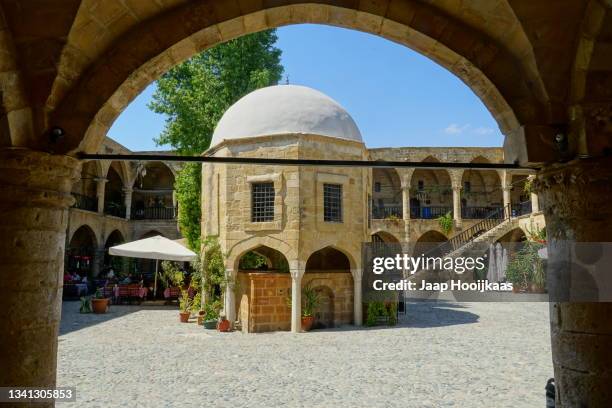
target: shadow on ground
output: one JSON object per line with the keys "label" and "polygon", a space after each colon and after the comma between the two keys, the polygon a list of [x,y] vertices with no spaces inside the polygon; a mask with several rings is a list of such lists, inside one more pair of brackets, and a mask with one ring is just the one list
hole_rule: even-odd
{"label": "shadow on ground", "polygon": [[79,330],[114,319],[121,317],[140,311],[144,309],[149,310],[168,310],[177,307],[172,305],[166,306],[153,306],[131,305],[111,305],[107,313],[101,314],[88,313],[84,314],[79,313],[80,301],[64,301],[62,304],[62,316],[59,333],[60,336],[71,332]]}
{"label": "shadow on ground", "polygon": [[405,327],[425,328],[450,326],[455,325],[469,324],[478,322],[479,316],[480,315],[464,310],[467,306],[451,302],[439,301],[425,301],[421,302],[411,302],[406,304],[406,314],[399,319],[398,326]]}

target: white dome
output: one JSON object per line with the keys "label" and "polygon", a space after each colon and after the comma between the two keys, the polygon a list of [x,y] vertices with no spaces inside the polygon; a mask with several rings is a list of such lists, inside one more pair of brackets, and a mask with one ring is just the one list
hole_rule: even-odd
{"label": "white dome", "polygon": [[308,87],[292,85],[279,85],[259,89],[246,95],[229,108],[221,118],[214,132],[211,143],[211,148],[224,140],[286,134],[312,134],[356,141],[363,143],[360,132],[351,116],[335,101],[321,92]]}

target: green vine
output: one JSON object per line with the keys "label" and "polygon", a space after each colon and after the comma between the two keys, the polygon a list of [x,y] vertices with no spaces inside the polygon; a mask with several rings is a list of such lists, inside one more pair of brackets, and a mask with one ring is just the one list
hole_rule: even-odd
{"label": "green vine", "polygon": [[447,235],[452,231],[453,225],[453,218],[451,212],[447,212],[446,214],[437,218],[438,223],[443,232]]}

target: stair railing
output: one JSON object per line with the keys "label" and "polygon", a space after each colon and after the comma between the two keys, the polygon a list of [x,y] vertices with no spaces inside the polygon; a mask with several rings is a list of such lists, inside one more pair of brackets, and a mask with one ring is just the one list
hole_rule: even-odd
{"label": "stair railing", "polygon": [[465,230],[455,235],[448,240],[433,248],[424,255],[428,256],[438,256],[443,257],[472,241],[479,236],[499,225],[511,217],[511,206],[509,205],[496,209],[487,215],[484,219]]}

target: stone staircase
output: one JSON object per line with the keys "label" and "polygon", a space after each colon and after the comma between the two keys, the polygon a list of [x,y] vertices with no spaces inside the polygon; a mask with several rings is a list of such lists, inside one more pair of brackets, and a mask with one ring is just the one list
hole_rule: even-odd
{"label": "stone staircase", "polygon": [[[495,211],[487,215],[487,217],[473,226],[457,234],[424,254],[425,257],[434,256],[455,258],[460,257],[475,257],[482,256],[488,249],[490,244],[494,242],[513,229],[517,227],[519,222],[517,217],[511,217],[511,209],[509,206]],[[450,280],[455,274],[444,271],[426,270],[420,270],[408,277],[408,280],[415,281],[426,280],[432,282],[444,282]],[[465,279],[466,275],[462,275],[462,279]]]}

